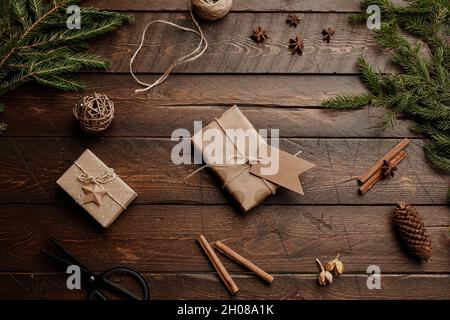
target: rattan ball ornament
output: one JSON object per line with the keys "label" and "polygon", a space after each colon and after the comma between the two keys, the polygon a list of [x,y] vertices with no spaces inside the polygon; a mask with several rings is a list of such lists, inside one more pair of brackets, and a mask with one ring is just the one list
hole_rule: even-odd
{"label": "rattan ball ornament", "polygon": [[89,134],[95,134],[106,130],[110,125],[114,117],[114,103],[104,94],[95,93],[90,95],[87,95],[80,99],[73,109],[73,113],[76,119],[78,120],[83,131]]}
{"label": "rattan ball ornament", "polygon": [[204,20],[209,21],[214,21],[219,19],[227,15],[230,10],[232,6],[233,0],[191,0],[194,9],[198,16]]}

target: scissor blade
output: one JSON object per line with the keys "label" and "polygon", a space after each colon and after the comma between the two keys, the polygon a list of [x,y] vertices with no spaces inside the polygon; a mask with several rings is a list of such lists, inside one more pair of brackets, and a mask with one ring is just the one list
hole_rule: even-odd
{"label": "scissor blade", "polygon": [[80,267],[82,269],[87,272],[88,270],[86,267],[73,256],[65,249],[62,247],[56,239],[50,236],[48,236],[48,240],[59,250],[69,259],[73,262],[69,264],[72,265],[76,265]]}
{"label": "scissor blade", "polygon": [[80,266],[75,263],[54,255],[44,251],[40,250],[39,252],[44,256],[51,259],[55,262],[56,262],[66,269],[70,266],[73,265],[77,265],[80,269],[85,275],[90,276],[91,274],[89,271],[82,266]]}
{"label": "scissor blade", "polygon": [[62,258],[56,256],[47,252],[40,250],[39,252],[44,256],[51,259],[56,262],[60,264],[62,266],[66,268],[69,266],[75,264],[71,262]]}

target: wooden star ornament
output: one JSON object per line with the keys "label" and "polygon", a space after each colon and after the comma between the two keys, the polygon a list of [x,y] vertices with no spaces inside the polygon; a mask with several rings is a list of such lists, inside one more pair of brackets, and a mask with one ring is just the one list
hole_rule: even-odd
{"label": "wooden star ornament", "polygon": [[82,189],[85,194],[84,201],[83,199],[83,204],[93,202],[100,206],[102,205],[102,198],[107,192],[95,184],[92,185],[87,187],[83,185]]}

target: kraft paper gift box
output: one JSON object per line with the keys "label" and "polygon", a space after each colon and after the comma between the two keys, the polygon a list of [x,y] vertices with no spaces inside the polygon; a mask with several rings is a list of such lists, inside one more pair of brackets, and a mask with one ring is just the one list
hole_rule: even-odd
{"label": "kraft paper gift box", "polygon": [[57,184],[63,189],[100,224],[107,229],[137,196],[137,195],[113,170],[106,165],[93,153],[88,148],[83,153],[62,176],[58,179]]}
{"label": "kraft paper gift box", "polygon": [[[192,140],[195,148],[202,152],[203,160],[206,164],[216,175],[223,185],[223,188],[227,190],[236,201],[243,211],[247,212],[258,205],[271,195],[276,193],[276,190],[281,186],[288,188],[303,195],[303,190],[297,175],[304,172],[316,165],[277,149],[280,155],[280,171],[274,176],[265,176],[261,174],[262,164],[236,163],[230,166],[226,159],[222,159],[222,166],[216,159],[212,159],[210,155],[206,150],[211,147],[211,144],[217,144],[218,148],[222,147],[225,155],[234,153],[241,154],[241,157],[248,160],[259,151],[251,150],[248,143],[238,151],[236,145],[232,143],[225,143],[228,138],[225,130],[232,129],[241,129],[245,132],[249,133],[258,141],[267,145],[266,142],[259,134],[250,122],[237,106],[233,106],[222,114],[221,116],[210,123],[199,132],[195,134]],[[214,129],[222,133],[220,145],[209,139],[205,139],[205,133],[210,129]]]}

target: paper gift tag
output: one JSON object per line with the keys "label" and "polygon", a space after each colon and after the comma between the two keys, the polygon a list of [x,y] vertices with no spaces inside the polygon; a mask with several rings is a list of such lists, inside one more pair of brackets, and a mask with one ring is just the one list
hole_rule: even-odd
{"label": "paper gift tag", "polygon": [[[263,157],[262,162],[251,164],[250,173],[293,191],[302,195],[304,195],[303,189],[298,176],[314,167],[316,165],[298,157],[278,149],[268,146],[268,155],[265,159],[271,161],[264,161]],[[275,165],[275,169],[273,169],[274,165],[274,161],[278,161],[278,166]]]}

